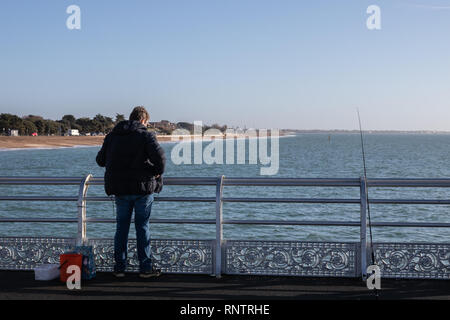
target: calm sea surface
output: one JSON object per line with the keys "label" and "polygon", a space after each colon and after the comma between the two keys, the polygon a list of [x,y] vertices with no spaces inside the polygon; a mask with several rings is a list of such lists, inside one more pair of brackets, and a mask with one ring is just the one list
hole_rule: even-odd
{"label": "calm sea surface", "polygon": [[[365,136],[368,178],[450,178],[450,135],[390,134],[369,134]],[[359,134],[335,134],[329,139],[329,134],[305,134],[280,139],[280,168],[277,177],[344,178],[359,178],[363,172]],[[0,176],[83,176],[91,173],[96,177],[102,177],[105,170],[96,165],[95,158],[100,147],[76,147],[74,148],[0,151]],[[359,205],[316,204],[224,203],[224,219],[274,219],[359,221]],[[359,227],[243,226],[224,225],[224,239],[302,240],[307,241],[359,241]],[[359,198],[359,190],[355,188],[283,187],[225,187],[223,196],[234,197],[276,197]],[[371,205],[372,221],[418,221],[450,223],[450,207],[446,205]],[[260,177],[260,165],[175,165],[170,158],[173,143],[162,143],[168,157],[166,176],[175,177],[217,177],[223,175],[230,177]],[[77,216],[76,202],[26,202],[0,201],[0,217],[20,217],[73,218]],[[373,229],[374,241],[419,242],[450,242],[450,230],[443,228],[378,228]],[[78,225],[66,223],[0,223],[0,236],[44,236],[75,237]],[[160,202],[155,202],[151,218],[215,219],[215,204]],[[151,228],[152,238],[177,239],[211,239],[215,237],[215,227],[207,225],[187,225],[153,224]],[[440,188],[371,188],[368,195],[373,198],[450,199],[450,189]],[[78,186],[0,186],[0,195],[6,196],[19,195],[78,195]],[[215,187],[165,186],[160,196],[215,196]],[[115,218],[112,202],[88,202],[88,217]],[[88,227],[88,238],[113,238],[115,224],[91,223]],[[90,196],[104,196],[103,186],[91,186],[88,191]],[[130,236],[134,238],[135,234],[132,226]]]}

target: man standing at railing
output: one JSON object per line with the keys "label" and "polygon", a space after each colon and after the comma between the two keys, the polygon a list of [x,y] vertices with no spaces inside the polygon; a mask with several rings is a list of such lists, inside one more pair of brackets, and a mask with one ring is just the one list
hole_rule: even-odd
{"label": "man standing at railing", "polygon": [[137,240],[137,249],[140,271],[140,277],[147,278],[161,275],[159,270],[155,269],[151,262],[151,255],[149,221],[152,205],[154,199],[153,194],[162,191],[162,176],[165,166],[165,155],[154,134],[147,131],[147,124],[150,116],[144,107],[135,107],[131,113],[128,121],[122,121],[105,137],[103,145],[96,158],[98,165],[106,168],[105,177],[105,190],[108,195],[114,195],[117,208],[117,224],[114,242],[114,256],[115,260],[114,273],[115,277],[124,277],[127,260],[127,246],[129,229],[133,210],[135,211],[135,224]]}

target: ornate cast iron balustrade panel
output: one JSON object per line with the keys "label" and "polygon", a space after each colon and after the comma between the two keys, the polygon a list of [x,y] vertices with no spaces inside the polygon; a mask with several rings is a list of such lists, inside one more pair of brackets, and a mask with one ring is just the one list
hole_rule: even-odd
{"label": "ornate cast iron balustrade panel", "polygon": [[[54,263],[59,264],[59,255],[72,249],[76,243],[76,239],[38,238],[0,238],[0,270],[32,270],[36,265]],[[151,244],[152,248],[152,254],[154,261],[156,267],[161,268],[163,272],[172,273],[196,273],[211,274],[213,269],[212,251],[214,241],[182,240],[152,240]],[[96,267],[97,271],[112,271],[114,262],[114,244],[113,240],[107,239],[94,239],[89,241],[89,245],[93,245]],[[136,248],[136,240],[130,240],[128,246],[129,264],[128,271],[139,271]]]}
{"label": "ornate cast iron balustrade panel", "polygon": [[[357,243],[319,243],[252,241],[229,241],[224,242],[225,265],[227,274],[257,274],[280,275],[351,277],[357,276],[357,265],[359,258],[359,247]],[[374,245],[377,260],[382,272],[382,277],[391,278],[423,278],[450,279],[450,244],[404,244],[386,243]],[[75,239],[63,238],[23,238],[5,237],[0,239],[0,270],[31,270],[38,264],[59,263],[59,255],[75,246]],[[192,240],[152,240],[152,254],[156,266],[168,273],[196,273],[211,274],[213,270],[213,240],[202,241]],[[111,271],[113,266],[113,240],[94,239],[89,241],[93,247],[98,271]],[[135,239],[129,241],[129,271],[138,271]]]}
{"label": "ornate cast iron balustrade panel", "polygon": [[450,279],[450,244],[426,244],[376,243],[374,246],[376,260],[381,270],[381,277],[392,278],[419,278],[442,279]]}
{"label": "ornate cast iron balustrade panel", "polygon": [[249,274],[272,275],[311,276],[336,277],[357,277],[358,243],[337,243],[291,242],[249,241],[227,241],[225,246],[226,268],[226,274]]}
{"label": "ornate cast iron balustrade panel", "polygon": [[0,269],[5,270],[30,270],[39,264],[59,264],[59,255],[65,252],[75,245],[75,239],[63,238],[24,238],[2,237],[0,240]]}
{"label": "ornate cast iron balustrade panel", "polygon": [[[210,240],[151,240],[152,259],[155,267],[159,268],[166,273],[187,273],[210,274],[213,272],[213,256],[212,251],[214,241]],[[97,271],[112,271],[114,263],[114,241],[110,239],[90,239],[88,244],[93,246],[96,267]],[[130,239],[128,243],[128,264],[127,271],[134,272],[139,272],[139,265],[137,257],[136,240]]]}

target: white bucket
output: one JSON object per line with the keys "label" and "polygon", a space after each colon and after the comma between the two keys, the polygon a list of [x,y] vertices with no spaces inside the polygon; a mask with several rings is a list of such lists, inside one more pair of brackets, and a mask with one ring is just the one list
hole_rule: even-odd
{"label": "white bucket", "polygon": [[45,265],[40,265],[34,268],[35,274],[35,280],[47,281],[52,280],[58,278],[60,274],[59,265],[60,264],[43,264]]}

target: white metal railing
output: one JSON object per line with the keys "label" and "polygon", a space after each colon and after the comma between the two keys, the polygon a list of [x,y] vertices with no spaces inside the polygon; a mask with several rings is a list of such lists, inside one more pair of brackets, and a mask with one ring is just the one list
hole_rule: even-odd
{"label": "white metal railing", "polygon": [[[445,188],[450,187],[450,179],[369,179],[365,181],[364,177],[351,179],[305,178],[229,178],[221,177],[185,178],[168,177],[163,180],[166,185],[216,186],[215,197],[155,197],[155,201],[210,202],[215,204],[215,219],[150,219],[150,223],[173,224],[208,224],[216,226],[214,265],[214,273],[218,278],[222,273],[222,261],[223,229],[224,224],[235,225],[286,225],[309,226],[336,226],[359,227],[360,231],[359,253],[360,259],[360,276],[366,278],[366,270],[370,247],[367,238],[367,208],[366,187],[424,187]],[[24,218],[4,217],[0,218],[0,223],[21,222],[53,222],[78,223],[77,243],[82,244],[87,240],[86,229],[87,223],[115,223],[116,219],[87,218],[86,203],[90,201],[111,201],[110,197],[96,197],[87,195],[89,185],[104,185],[104,178],[95,178],[90,174],[83,178],[75,177],[0,177],[0,185],[79,185],[78,196],[0,196],[0,201],[76,201],[78,208],[78,218]],[[291,220],[229,220],[223,218],[223,206],[224,202],[235,203],[285,203],[352,204],[360,206],[360,221]],[[352,199],[314,198],[273,198],[223,197],[223,189],[230,186],[258,186],[345,187],[359,188],[361,197]],[[376,199],[370,198],[369,203],[374,204],[449,205],[450,200],[432,199]],[[371,222],[372,227],[416,227],[449,228],[450,223],[412,222]]]}

